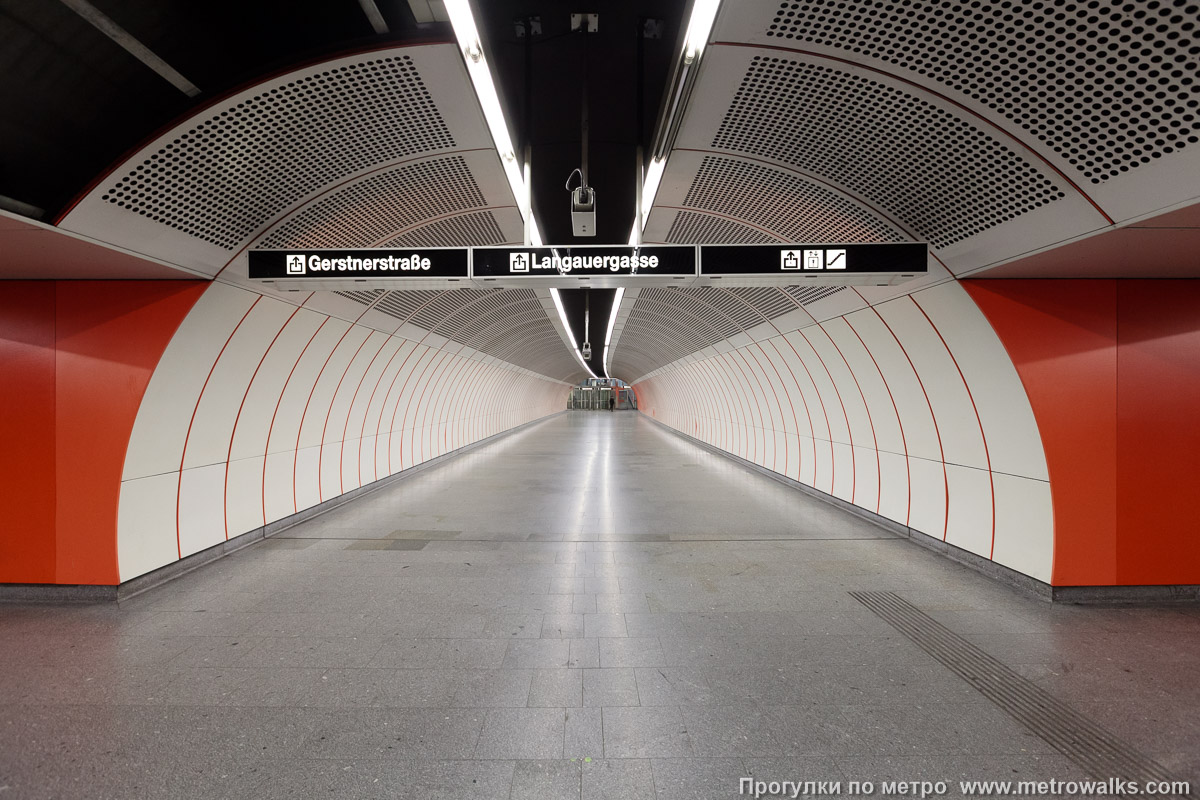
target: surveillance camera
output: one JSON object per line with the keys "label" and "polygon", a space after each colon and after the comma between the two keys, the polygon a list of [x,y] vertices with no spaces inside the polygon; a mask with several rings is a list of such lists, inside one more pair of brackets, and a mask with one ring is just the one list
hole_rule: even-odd
{"label": "surveillance camera", "polygon": [[596,236],[596,200],[594,188],[581,186],[574,189],[571,193],[571,209],[573,230],[574,236]]}
{"label": "surveillance camera", "polygon": [[582,356],[585,361],[591,360],[592,356],[592,348],[589,342],[584,342],[582,346]]}

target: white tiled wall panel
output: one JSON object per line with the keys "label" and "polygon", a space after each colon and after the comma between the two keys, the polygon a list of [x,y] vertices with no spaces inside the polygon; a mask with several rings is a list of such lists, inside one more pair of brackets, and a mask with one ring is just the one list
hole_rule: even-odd
{"label": "white tiled wall panel", "polygon": [[962,288],[953,281],[855,310],[800,329],[782,329],[760,342],[711,348],[656,370],[636,385],[643,412],[689,435],[957,547],[1042,580],[1049,580],[1053,529],[1045,460],[1034,418],[1017,373],[993,330]]}
{"label": "white tiled wall panel", "polygon": [[472,442],[563,409],[567,386],[484,356],[445,338],[421,335],[425,342],[406,339],[222,283],[213,283],[178,329],[151,379],[129,445],[118,520],[118,545],[121,581],[132,578]]}

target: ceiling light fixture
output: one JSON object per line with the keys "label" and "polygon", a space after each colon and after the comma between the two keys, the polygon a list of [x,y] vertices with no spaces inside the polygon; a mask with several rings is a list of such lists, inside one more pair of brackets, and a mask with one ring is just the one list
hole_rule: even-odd
{"label": "ceiling light fixture", "polygon": [[564,330],[567,336],[572,352],[591,376],[593,379],[598,377],[583,358],[574,339],[558,289],[553,287],[549,290],[557,311]]}
{"label": "ceiling light fixture", "polygon": [[624,287],[618,287],[615,294],[605,337],[603,357],[602,363],[605,374],[605,376],[611,378],[609,371],[608,360],[611,341],[617,317],[623,297],[624,291]]}
{"label": "ceiling light fixture", "polygon": [[492,137],[510,188],[518,205],[525,192],[525,185],[501,105],[468,0],[445,0],[444,5],[452,25],[470,77]]}
{"label": "ceiling light fixture", "polygon": [[[721,4],[720,0],[694,0],[686,31],[682,56],[676,63],[669,81],[665,104],[659,118],[650,154],[651,160],[645,174],[641,192],[641,223],[644,231],[669,155],[673,147],[695,81],[700,59],[710,36]],[[628,242],[632,246],[641,241],[636,220]]]}
{"label": "ceiling light fixture", "polygon": [[[643,230],[648,221],[649,213],[651,209],[664,173],[666,162],[665,158],[656,158],[651,161],[643,182],[641,199],[642,219]],[[627,246],[638,246],[640,238],[637,229],[638,222],[635,218]]]}
{"label": "ceiling light fixture", "polygon": [[720,4],[720,0],[695,0],[687,30],[684,54],[685,62],[689,64],[701,55],[711,33]]}

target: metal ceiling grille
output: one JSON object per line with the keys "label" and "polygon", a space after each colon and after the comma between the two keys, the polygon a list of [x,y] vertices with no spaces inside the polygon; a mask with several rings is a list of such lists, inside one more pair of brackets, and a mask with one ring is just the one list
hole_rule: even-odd
{"label": "metal ceiling grille", "polygon": [[101,199],[225,249],[234,250],[265,222],[302,197],[349,174],[409,155],[453,147],[455,142],[409,56],[387,56],[349,64],[283,83],[222,111],[213,111],[123,176]]}
{"label": "metal ceiling grille", "polygon": [[402,290],[398,291],[389,291],[385,297],[376,305],[374,310],[381,312],[404,322],[408,321],[419,308],[428,303],[441,294],[441,290]]}
{"label": "metal ceiling grille", "polygon": [[[764,226],[778,233],[787,241],[837,241],[850,242],[873,241],[903,241],[909,239],[886,222],[843,197],[828,189],[781,170],[739,160],[705,155],[684,200],[686,206],[724,214]],[[774,241],[765,235],[761,241]]]}
{"label": "metal ceiling grille", "polygon": [[738,297],[722,289],[710,287],[697,287],[692,289],[690,293],[699,301],[708,305],[719,314],[725,317],[739,330],[747,330],[756,326],[764,321],[761,315],[755,312],[753,308],[740,301]]}
{"label": "metal ceiling grille", "polygon": [[455,216],[423,225],[384,242],[379,246],[392,247],[489,246],[507,243],[505,237],[492,211],[479,211]]}
{"label": "metal ceiling grille", "polygon": [[761,318],[757,321],[772,320],[795,309],[798,305],[790,296],[780,291],[778,287],[734,287],[726,290],[755,311]]}
{"label": "metal ceiling grille", "polygon": [[383,294],[385,290],[378,289],[375,290],[334,291],[333,294],[337,295],[363,305],[369,306],[378,298]]}
{"label": "metal ceiling grille", "polygon": [[942,248],[1064,197],[1062,192],[1043,173],[995,138],[958,117],[911,94],[843,70],[784,58],[755,56],[711,144],[715,148],[745,152],[791,165],[878,201],[935,247]]}
{"label": "metal ceiling grille", "polygon": [[526,289],[489,290],[475,297],[474,301],[462,306],[435,329],[439,334],[498,359],[556,379],[566,380],[574,377],[581,370],[562,341],[533,290]]}
{"label": "metal ceiling grille", "polygon": [[1198,141],[1197,100],[1200,96],[1197,19],[1200,5],[1178,1],[1004,2],[949,3],[926,0],[855,2],[851,0],[790,1],[779,3],[765,32],[768,37],[840,48],[903,67],[972,97],[1029,131],[1097,184]]}
{"label": "metal ceiling grille", "polygon": [[[508,363],[557,380],[574,380],[582,370],[563,342],[532,289],[483,290],[467,288],[448,290],[387,291],[374,309]],[[369,294],[365,292],[338,293],[343,296]]]}
{"label": "metal ceiling grille", "polygon": [[374,245],[426,219],[462,210],[487,205],[482,193],[462,156],[451,156],[397,167],[352,184],[307,207],[278,226],[255,246],[261,248],[310,248],[365,247]]}
{"label": "metal ceiling grille", "polygon": [[[694,287],[685,289],[646,288],[641,291],[630,312],[613,357],[613,374],[627,381],[633,381],[661,367],[796,309],[800,301],[791,293],[793,286],[782,292],[778,287],[741,287],[730,289],[707,287]],[[821,287],[831,293],[845,287]]]}
{"label": "metal ceiling grille", "polygon": [[667,243],[692,244],[773,243],[780,240],[761,231],[737,222],[708,214],[684,211],[679,211],[672,223],[666,238]]}
{"label": "metal ceiling grille", "polygon": [[441,323],[450,318],[462,307],[469,304],[488,293],[484,290],[465,288],[441,291],[436,297],[416,310],[411,319],[411,323],[427,330],[435,330]]}
{"label": "metal ceiling grille", "polygon": [[790,286],[782,288],[795,302],[802,306],[807,306],[832,295],[846,290],[846,286],[825,286],[803,287]]}

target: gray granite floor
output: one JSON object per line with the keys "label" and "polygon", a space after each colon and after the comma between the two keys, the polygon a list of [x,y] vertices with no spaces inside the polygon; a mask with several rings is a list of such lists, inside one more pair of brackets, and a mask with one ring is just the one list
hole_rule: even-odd
{"label": "gray granite floor", "polygon": [[737,798],[740,779],[830,781],[867,780],[945,780],[956,797],[958,779],[1072,779],[1082,770],[848,595],[853,590],[891,591],[1185,779],[1200,780],[1200,612],[1195,608],[1091,608],[1050,605],[1017,593],[890,534],[681,440],[633,413],[571,412],[486,445],[116,606],[0,606],[0,798],[656,798]]}

